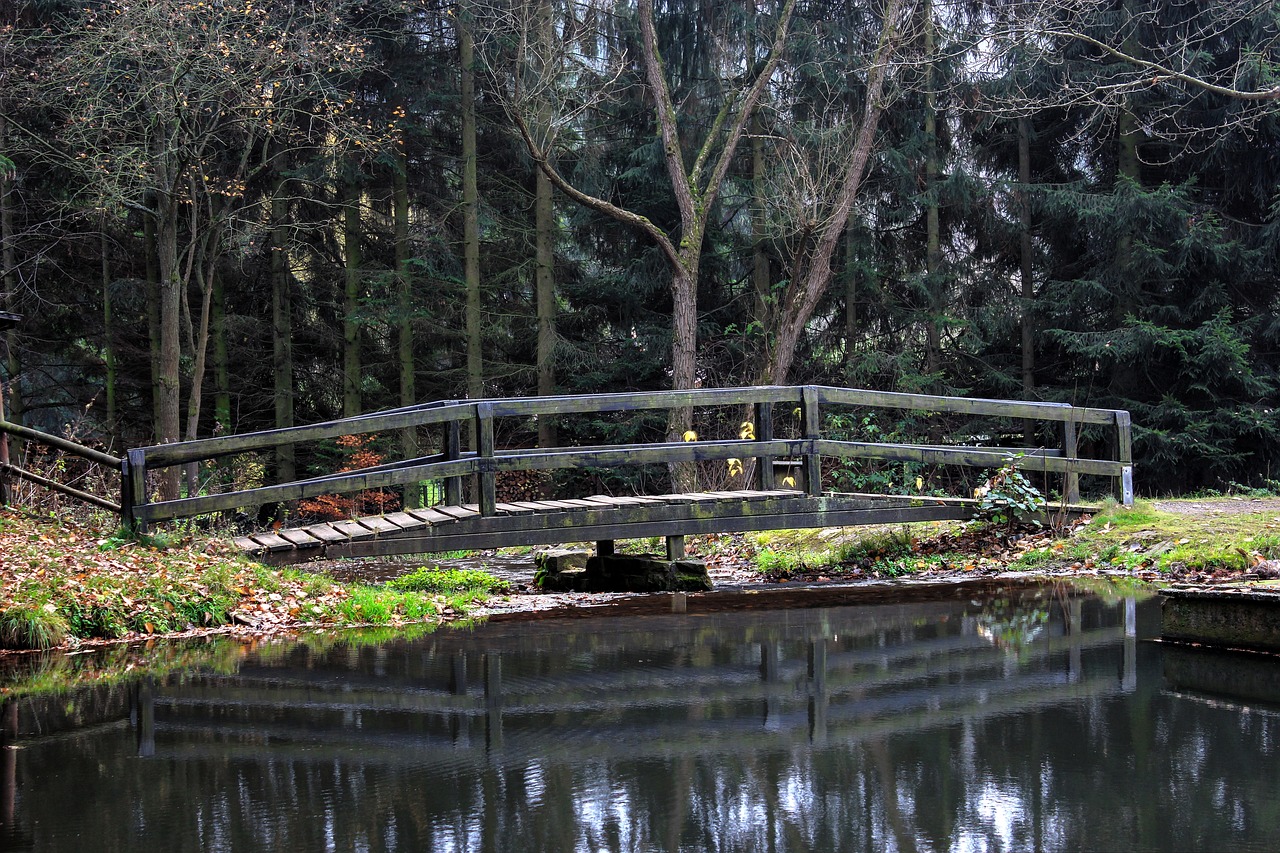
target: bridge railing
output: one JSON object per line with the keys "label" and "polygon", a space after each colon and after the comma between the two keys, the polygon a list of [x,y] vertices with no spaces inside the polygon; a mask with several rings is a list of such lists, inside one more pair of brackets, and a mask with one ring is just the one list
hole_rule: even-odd
{"label": "bridge railing", "polygon": [[[1116,498],[1128,505],[1133,497],[1130,418],[1126,411],[1077,407],[1066,404],[933,396],[805,385],[436,402],[317,424],[131,449],[122,465],[125,515],[140,524],[339,494],[405,487],[426,480],[443,480],[445,504],[461,505],[465,478],[473,481],[473,499],[482,515],[495,514],[497,476],[502,472],[594,468],[754,459],[757,487],[775,488],[773,460],[785,459],[803,468],[802,488],[810,494],[822,494],[822,457],[991,468],[1006,464],[1012,451],[1026,454],[1025,467],[1062,476],[1065,500],[1076,503],[1080,474],[1114,478]],[[166,500],[152,499],[147,486],[147,475],[169,466],[184,465],[296,444],[425,427],[439,430],[438,452],[361,469],[225,492]],[[596,446],[505,449],[495,446],[495,420],[633,413],[696,407],[742,407],[752,412],[751,438],[625,443]],[[918,444],[847,440],[823,433],[822,415],[825,407],[858,407],[993,417],[1027,422],[1061,424],[1061,446],[1011,449],[961,444]],[[1108,458],[1080,457],[1080,430],[1090,424],[1110,433]],[[794,437],[775,437],[773,410],[783,405],[798,417]],[[472,449],[463,449],[462,435],[470,435]]]}
{"label": "bridge railing", "polygon": [[[11,499],[11,479],[22,480],[97,507],[128,517],[133,517],[127,502],[133,493],[125,460],[64,438],[0,419],[0,505],[7,505]],[[120,492],[123,503],[117,503],[101,496],[76,488],[12,462],[10,458],[8,441],[10,437],[39,445],[101,467],[120,476]]]}

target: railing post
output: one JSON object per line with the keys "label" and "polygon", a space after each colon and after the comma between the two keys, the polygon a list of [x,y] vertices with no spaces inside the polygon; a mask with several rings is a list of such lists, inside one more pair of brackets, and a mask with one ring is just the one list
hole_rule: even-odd
{"label": "railing post", "polygon": [[1134,500],[1132,446],[1131,429],[1131,417],[1128,411],[1115,411],[1116,445],[1116,460],[1122,464],[1121,475],[1113,480],[1115,499],[1125,506],[1131,506]]}
{"label": "railing post", "polygon": [[[126,508],[133,532],[147,533],[147,521],[145,507],[147,503],[146,484],[146,464],[144,452],[140,449],[129,449],[122,464],[122,491],[128,489],[127,496],[122,493],[122,514]],[[128,473],[126,478],[124,474],[126,468]]]}
{"label": "railing post", "polygon": [[496,476],[492,466],[495,452],[492,403],[483,402],[476,405],[476,414],[478,445],[479,508],[482,516],[493,516],[496,512]]}
{"label": "railing post", "polygon": [[121,486],[120,491],[121,525],[125,530],[130,531],[135,530],[136,520],[134,510],[133,473],[127,456],[121,460],[120,469]]}
{"label": "railing post", "polygon": [[[450,462],[459,459],[461,455],[461,432],[459,420],[451,420],[445,423],[444,448],[444,458]],[[445,504],[449,506],[459,506],[463,503],[462,496],[462,478],[458,475],[445,478],[444,486],[445,492],[444,496]]]}
{"label": "railing post", "polygon": [[[1077,422],[1073,417],[1063,422],[1064,428],[1064,454],[1069,459],[1078,458],[1078,429]],[[1063,494],[1065,502],[1070,505],[1078,504],[1080,500],[1079,481],[1079,474],[1074,471],[1070,471],[1064,475]]]}
{"label": "railing post", "polygon": [[820,437],[820,427],[818,393],[816,386],[805,385],[802,391],[802,413],[804,437],[810,443],[805,453],[805,477],[807,494],[816,496],[822,493],[821,470],[821,458],[814,444]]}
{"label": "railing post", "polygon": [[[757,441],[764,442],[773,441],[773,404],[769,402],[759,402],[754,405],[755,436]],[[767,455],[759,455],[756,461],[758,487],[765,492],[775,489],[775,480],[773,466],[774,457]]]}

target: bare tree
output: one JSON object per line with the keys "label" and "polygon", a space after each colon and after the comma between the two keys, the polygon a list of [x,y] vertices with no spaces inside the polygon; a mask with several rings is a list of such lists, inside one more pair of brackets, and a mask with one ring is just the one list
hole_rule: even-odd
{"label": "bare tree", "polygon": [[[270,201],[249,191],[252,182],[295,148],[373,146],[378,135],[352,116],[352,98],[343,86],[366,67],[364,41],[354,29],[355,5],[344,0],[236,5],[167,0],[144,3],[108,2],[79,11],[46,45],[46,60],[31,77],[26,95],[57,117],[57,143],[27,131],[22,142],[30,153],[71,171],[81,180],[81,205],[133,209],[151,223],[159,276],[158,442],[175,442],[180,436],[180,386],[183,349],[193,364],[187,432],[193,438],[198,421],[215,264],[233,247],[235,233],[265,227]],[[176,471],[163,486],[168,498],[178,495]],[[193,291],[200,302],[194,311],[187,301]]]}
{"label": "bare tree", "polygon": [[[823,106],[807,111],[818,116],[806,122],[788,125],[783,119],[775,126],[774,153],[765,217],[785,267],[784,280],[775,285],[759,320],[765,349],[758,373],[759,382],[786,384],[801,338],[832,280],[832,261],[847,226],[876,147],[876,132],[881,115],[895,96],[888,83],[908,60],[904,51],[917,0],[886,0],[880,13],[869,60],[861,84],[861,105],[848,105],[846,95],[830,91]],[[844,69],[847,74],[857,73],[861,66],[851,64]]]}
{"label": "bare tree", "polygon": [[[557,167],[557,149],[565,132],[593,107],[593,100],[617,96],[611,85],[622,79],[631,57],[621,50],[605,56],[594,51],[598,43],[589,33],[573,30],[574,15],[566,16],[561,37],[551,42],[541,35],[540,5],[537,1],[490,5],[489,32],[511,33],[506,52],[492,50],[488,56],[491,67],[503,67],[507,109],[538,167],[556,188],[576,202],[644,232],[659,248],[668,268],[673,302],[672,385],[679,390],[697,385],[697,286],[706,230],[740,142],[781,59],[797,0],[751,4],[773,13],[772,36],[759,58],[727,40],[713,64],[718,79],[706,88],[719,106],[706,126],[680,121],[678,105],[659,46],[652,0],[638,0],[635,9],[639,31],[637,61],[654,114],[654,137],[659,144],[681,222],[678,233],[668,232],[644,216],[584,190],[565,178]],[[564,96],[586,72],[605,84],[576,103]],[[669,437],[675,439],[690,427],[690,411],[676,409],[668,425]],[[583,21],[604,12],[596,7]]]}

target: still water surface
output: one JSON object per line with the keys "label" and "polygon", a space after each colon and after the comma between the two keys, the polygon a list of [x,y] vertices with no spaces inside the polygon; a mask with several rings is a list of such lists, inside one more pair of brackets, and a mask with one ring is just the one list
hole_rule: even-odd
{"label": "still water surface", "polygon": [[648,614],[500,622],[379,644],[331,638],[259,647],[231,666],[207,667],[46,704],[23,699],[24,726],[47,731],[79,701],[99,708],[100,723],[24,738],[4,752],[3,849],[51,851],[875,851],[1280,850],[1280,662],[1226,657],[1144,642],[1158,630],[1158,602],[1039,588],[984,593],[948,591],[939,601],[779,608],[746,607],[768,597],[724,599],[727,610],[675,613],[668,598]]}

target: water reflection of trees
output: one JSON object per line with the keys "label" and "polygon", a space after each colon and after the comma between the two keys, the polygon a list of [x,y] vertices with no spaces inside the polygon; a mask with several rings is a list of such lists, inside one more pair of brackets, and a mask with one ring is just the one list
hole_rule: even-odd
{"label": "water reflection of trees", "polygon": [[102,851],[164,850],[842,850],[1270,848],[1279,840],[1276,767],[1280,716],[1172,695],[1161,690],[1159,648],[1136,645],[1134,608],[1121,601],[1031,599],[1021,612],[1044,612],[1013,657],[978,631],[991,602],[563,623],[541,628],[481,627],[471,636],[443,635],[375,648],[295,648],[281,660],[250,660],[235,677],[208,675],[154,686],[154,757],[138,759],[138,731],[127,723],[26,746],[16,763],[17,821],[30,841],[93,837]]}

